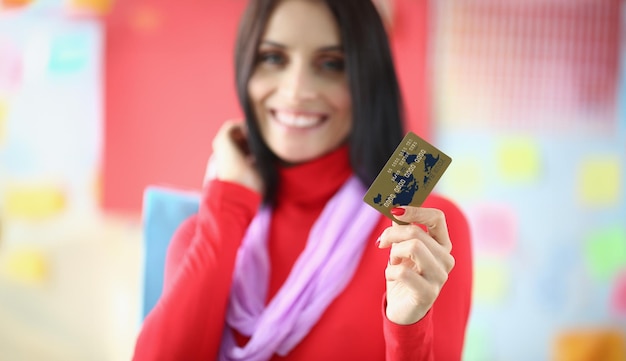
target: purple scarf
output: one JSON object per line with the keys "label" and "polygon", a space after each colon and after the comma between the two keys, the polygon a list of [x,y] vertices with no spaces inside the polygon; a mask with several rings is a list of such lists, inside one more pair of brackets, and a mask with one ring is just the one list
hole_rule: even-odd
{"label": "purple scarf", "polygon": [[[261,208],[250,224],[237,255],[229,304],[219,360],[268,360],[276,353],[283,356],[289,353],[307,334],[322,315],[326,308],[342,291],[351,279],[360,261],[368,239],[380,216],[375,210],[361,200],[365,190],[357,178],[352,176],[329,201],[311,229],[305,248],[296,261],[286,281],[271,301],[265,306],[269,279],[270,266],[267,245],[267,237],[272,211],[266,207]],[[231,328],[251,337],[245,347],[237,347]]]}

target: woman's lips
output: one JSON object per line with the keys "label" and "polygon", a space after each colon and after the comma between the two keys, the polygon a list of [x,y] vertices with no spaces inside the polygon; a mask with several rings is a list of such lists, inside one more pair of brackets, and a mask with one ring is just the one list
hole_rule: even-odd
{"label": "woman's lips", "polygon": [[274,109],[270,111],[272,118],[280,124],[288,127],[304,129],[307,128],[312,128],[317,126],[324,122],[328,117],[326,114],[314,112],[289,111]]}

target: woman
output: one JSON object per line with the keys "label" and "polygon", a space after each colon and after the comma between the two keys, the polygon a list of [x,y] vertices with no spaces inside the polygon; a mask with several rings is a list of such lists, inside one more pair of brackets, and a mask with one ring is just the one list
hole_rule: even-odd
{"label": "woman", "polygon": [[199,213],[181,225],[168,251],[163,297],[146,319],[135,347],[135,360],[189,360],[194,359],[249,360],[458,360],[461,356],[471,297],[471,263],[468,226],[463,215],[453,204],[432,194],[422,207],[397,207],[392,213],[409,225],[392,224],[360,199],[402,138],[400,96],[384,27],[369,0],[251,0],[242,20],[237,42],[236,59],[238,93],[247,122],[226,122],[213,140],[212,175],[206,179]]}

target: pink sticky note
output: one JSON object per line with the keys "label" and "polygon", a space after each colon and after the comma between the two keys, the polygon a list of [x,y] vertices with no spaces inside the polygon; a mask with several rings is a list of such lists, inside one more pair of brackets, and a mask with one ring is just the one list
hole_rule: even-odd
{"label": "pink sticky note", "polygon": [[5,40],[0,38],[0,92],[5,91],[12,92],[17,88],[21,80],[22,66],[20,54],[16,46]]}
{"label": "pink sticky note", "polygon": [[614,314],[621,317],[626,317],[626,268],[617,276],[615,283],[615,287],[611,293],[611,309]]}
{"label": "pink sticky note", "polygon": [[517,215],[510,205],[493,203],[485,203],[477,206],[469,213],[474,242],[477,250],[483,253],[502,255],[509,254],[515,246],[518,233],[518,226]]}

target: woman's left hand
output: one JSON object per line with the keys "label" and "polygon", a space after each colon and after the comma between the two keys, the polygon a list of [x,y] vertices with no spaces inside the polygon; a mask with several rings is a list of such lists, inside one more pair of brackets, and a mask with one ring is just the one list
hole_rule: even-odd
{"label": "woman's left hand", "polygon": [[[430,309],[448,278],[448,275],[456,263],[451,253],[452,246],[449,236],[445,217],[442,211],[438,209],[406,206],[394,209],[395,217],[399,220],[410,224],[404,225],[394,223],[383,231],[379,239],[379,248],[391,248],[389,262],[385,272],[387,293],[387,301],[386,314],[388,319],[397,324],[408,325],[416,322],[423,318]],[[426,226],[427,231],[421,229],[420,224]],[[402,209],[406,211],[400,215]]]}

